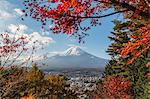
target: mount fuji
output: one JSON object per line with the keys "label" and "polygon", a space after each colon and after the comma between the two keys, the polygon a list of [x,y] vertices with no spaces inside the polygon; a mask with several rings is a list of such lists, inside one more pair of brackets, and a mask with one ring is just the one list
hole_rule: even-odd
{"label": "mount fuji", "polygon": [[66,50],[67,51],[57,53],[52,56],[47,56],[47,59],[43,59],[43,60],[41,59],[37,61],[37,64],[43,64],[41,63],[47,64],[38,68],[41,68],[39,69],[45,70],[49,70],[53,68],[104,68],[104,67],[108,61],[107,59],[100,58],[93,55],[85,51],[78,47],[74,46]]}

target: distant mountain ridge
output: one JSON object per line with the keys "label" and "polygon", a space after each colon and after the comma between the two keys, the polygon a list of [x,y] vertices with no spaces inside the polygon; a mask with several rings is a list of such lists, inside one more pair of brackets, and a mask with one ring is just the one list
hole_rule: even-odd
{"label": "distant mountain ridge", "polygon": [[74,47],[71,47],[65,51],[63,52],[58,53],[52,56],[49,56],[47,59],[43,60],[45,59],[41,60],[38,60],[37,63],[39,64],[43,63],[48,65],[38,67],[43,70],[48,70],[54,68],[104,68],[104,67],[108,61],[107,59],[100,58],[93,55],[87,52],[76,46],[72,46]]}

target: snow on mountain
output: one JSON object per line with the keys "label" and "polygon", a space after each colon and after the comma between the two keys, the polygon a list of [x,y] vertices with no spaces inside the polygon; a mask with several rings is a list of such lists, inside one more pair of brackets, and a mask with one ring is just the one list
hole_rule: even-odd
{"label": "snow on mountain", "polygon": [[77,56],[82,54],[85,53],[83,50],[76,46],[72,46],[74,47],[71,47],[65,51],[63,53],[64,56]]}
{"label": "snow on mountain", "polygon": [[54,68],[105,68],[103,67],[107,64],[106,63],[108,60],[94,56],[95,55],[90,54],[87,52],[78,47],[74,46],[76,47],[71,47],[65,51],[63,52],[58,53],[52,56],[50,56],[46,59],[40,60],[37,61],[38,64],[42,64],[43,63],[47,65],[44,66],[39,67],[44,70],[46,70]]}

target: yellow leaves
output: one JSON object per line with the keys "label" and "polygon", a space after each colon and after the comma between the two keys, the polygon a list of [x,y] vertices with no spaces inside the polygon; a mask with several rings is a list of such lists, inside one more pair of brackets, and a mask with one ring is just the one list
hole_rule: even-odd
{"label": "yellow leaves", "polygon": [[31,69],[30,70],[26,75],[26,79],[30,81],[35,81],[44,79],[44,74],[40,71],[36,65],[37,64],[33,64]]}
{"label": "yellow leaves", "polygon": [[36,99],[32,96],[23,96],[25,97],[21,97],[21,99]]}
{"label": "yellow leaves", "polygon": [[48,80],[52,85],[61,86],[65,83],[65,80],[63,76],[58,76],[52,75],[48,75],[47,80],[48,78]]}
{"label": "yellow leaves", "polygon": [[150,62],[149,62],[145,65],[148,67],[149,71],[149,73],[147,73],[146,77],[150,78]]}

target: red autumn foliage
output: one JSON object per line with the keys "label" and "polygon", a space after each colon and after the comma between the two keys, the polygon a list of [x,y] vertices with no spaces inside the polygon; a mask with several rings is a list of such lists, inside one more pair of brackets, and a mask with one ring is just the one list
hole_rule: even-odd
{"label": "red autumn foliage", "polygon": [[125,78],[120,76],[109,76],[105,78],[103,83],[104,97],[107,99],[131,99],[130,92],[131,84],[132,83]]}
{"label": "red autumn foliage", "polygon": [[[21,46],[22,46],[27,43],[26,39],[25,41],[26,37],[23,37],[23,36],[17,39],[18,40],[13,40],[12,37],[10,37],[8,33],[3,33],[5,34],[1,34],[2,41],[1,39],[2,42],[1,43],[0,50],[1,56],[6,56],[10,53],[15,53],[17,49]],[[27,50],[25,48],[22,50]]]}
{"label": "red autumn foliage", "polygon": [[[140,17],[137,15],[148,17],[150,16],[146,15],[150,13],[143,12],[148,10],[149,9],[142,4],[147,5],[146,1],[140,0],[140,3],[139,0],[24,0],[24,4],[26,8],[27,9],[23,11],[27,14],[25,15],[30,15],[31,17],[40,21],[44,24],[42,25],[46,25],[47,22],[46,21],[50,19],[54,26],[55,27],[51,28],[55,33],[59,33],[61,32],[69,34],[72,33],[70,34],[77,32],[77,31],[82,28],[80,27],[81,23],[82,22],[86,19],[90,18],[91,20],[91,24],[93,25],[97,24],[97,18],[100,18],[105,17],[110,15],[102,16],[100,16],[104,14],[99,13],[102,11],[108,10],[106,9],[112,8],[113,5],[115,9],[120,8],[119,12],[114,13],[114,14],[122,12],[124,12],[126,17],[128,18],[130,18],[126,16],[132,11],[134,12],[131,18],[135,18]],[[137,7],[138,5],[138,9]],[[78,26],[78,30],[77,28]]]}
{"label": "red autumn foliage", "polygon": [[[133,52],[133,57],[128,63],[134,62],[134,58],[135,59],[141,55],[141,53],[148,49],[149,49],[149,37],[150,33],[148,20],[150,18],[149,7],[149,2],[146,0],[24,0],[24,2],[23,3],[26,9],[22,11],[25,12],[25,16],[30,16],[38,21],[42,22],[42,26],[43,28],[47,26],[49,21],[51,22],[53,26],[53,27],[49,29],[51,30],[55,33],[64,33],[70,35],[74,35],[79,38],[79,42],[88,34],[84,33],[92,27],[92,26],[96,26],[100,23],[99,19],[105,17],[119,13],[123,13],[125,19],[132,20],[139,20],[143,26],[138,28],[134,26],[136,22],[132,24],[132,26],[127,27],[130,28],[135,28],[139,29],[136,31],[132,31],[133,33],[136,32],[138,33],[138,37],[137,35],[136,38],[132,36],[133,40],[127,44],[126,43],[125,48],[123,48],[121,53],[122,57],[124,57],[128,55],[128,53]],[[103,12],[105,12],[111,8],[114,8],[116,12],[114,12],[107,14],[103,14]],[[90,26],[84,25],[82,23],[86,22],[90,22]],[[139,46],[143,46],[145,47],[139,50]],[[144,23],[143,20],[148,22],[148,23]],[[89,21],[85,21],[89,19],[91,20]]]}

